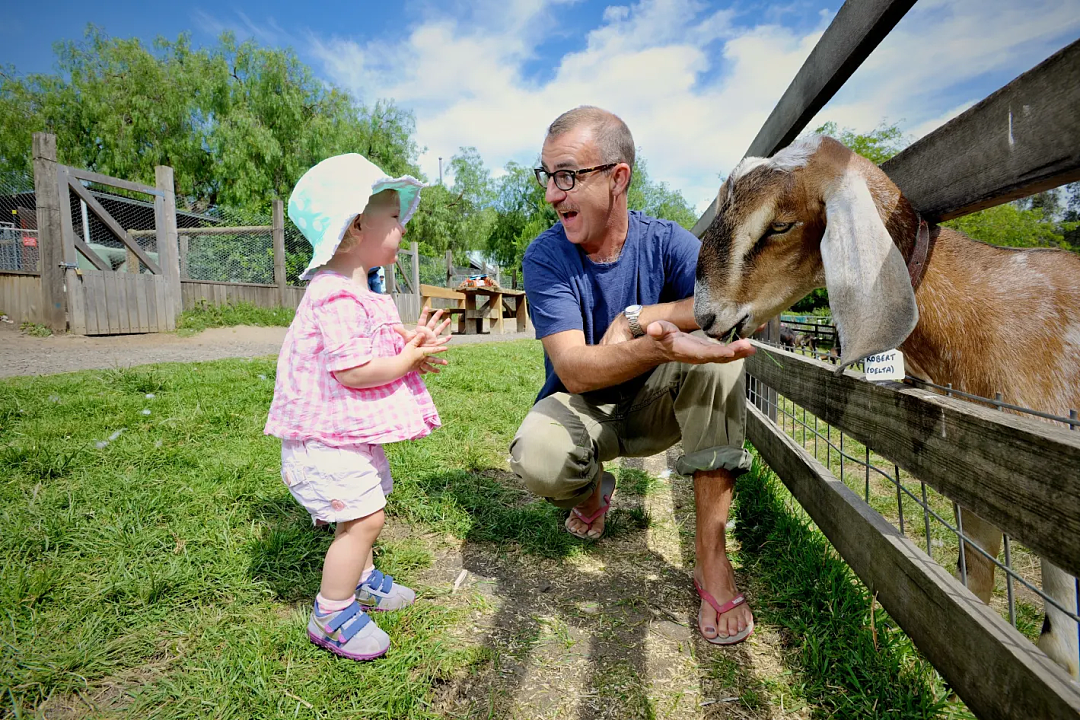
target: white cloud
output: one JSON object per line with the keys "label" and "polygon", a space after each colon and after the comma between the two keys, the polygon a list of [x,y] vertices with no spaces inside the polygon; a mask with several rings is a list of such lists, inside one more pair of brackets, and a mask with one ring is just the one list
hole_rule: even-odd
{"label": "white cloud", "polygon": [[[438,157],[448,158],[462,146],[476,146],[490,168],[512,160],[531,163],[538,154],[546,126],[558,113],[581,104],[595,104],[618,113],[628,123],[654,177],[680,190],[700,210],[712,199],[720,180],[740,158],[832,18],[823,14],[818,27],[797,31],[761,20],[755,25],[730,10],[712,11],[696,0],[647,0],[606,8],[601,24],[587,33],[578,49],[553,62],[553,77],[541,82],[528,78],[526,65],[539,57],[543,39],[565,31],[560,19],[575,8],[533,0],[487,1],[464,19],[443,14],[412,25],[400,42],[364,42],[343,38],[311,38],[308,46],[329,79],[368,101],[388,96],[416,113],[418,143],[428,148],[420,163],[430,178],[438,175]],[[865,132],[885,120],[902,123],[907,135],[918,138],[979,100],[954,89],[989,72],[1019,74],[1063,46],[1080,27],[1080,0],[1032,0],[1021,5],[1007,0],[921,0],[814,122],[830,119]],[[781,18],[785,9],[777,7],[763,17]]]}
{"label": "white cloud", "polygon": [[199,8],[195,8],[191,14],[199,30],[208,35],[216,38],[226,31],[233,33],[239,40],[254,39],[263,44],[275,45],[289,40],[289,34],[281,28],[274,18],[270,17],[262,24],[252,19],[242,11],[237,10],[233,13],[234,19],[217,17]]}

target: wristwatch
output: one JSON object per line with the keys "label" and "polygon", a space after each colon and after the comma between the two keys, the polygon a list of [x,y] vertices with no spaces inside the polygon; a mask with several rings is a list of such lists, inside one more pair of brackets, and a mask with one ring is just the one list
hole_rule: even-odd
{"label": "wristwatch", "polygon": [[643,307],[639,304],[635,304],[627,307],[623,312],[627,319],[633,338],[641,337],[646,334],[639,322],[639,317]]}

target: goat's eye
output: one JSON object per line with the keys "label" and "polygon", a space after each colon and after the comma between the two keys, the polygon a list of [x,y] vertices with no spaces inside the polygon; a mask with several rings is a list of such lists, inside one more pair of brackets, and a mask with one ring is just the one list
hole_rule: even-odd
{"label": "goat's eye", "polygon": [[773,222],[770,226],[770,234],[783,234],[789,231],[796,224],[793,222]]}

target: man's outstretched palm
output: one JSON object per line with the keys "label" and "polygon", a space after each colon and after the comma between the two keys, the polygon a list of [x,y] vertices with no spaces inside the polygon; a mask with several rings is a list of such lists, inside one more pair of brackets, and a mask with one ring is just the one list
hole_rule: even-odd
{"label": "man's outstretched palm", "polygon": [[664,320],[651,322],[647,328],[647,334],[663,347],[670,361],[697,364],[730,362],[748,357],[756,352],[749,340],[741,339],[727,345],[713,340],[681,331],[675,324]]}

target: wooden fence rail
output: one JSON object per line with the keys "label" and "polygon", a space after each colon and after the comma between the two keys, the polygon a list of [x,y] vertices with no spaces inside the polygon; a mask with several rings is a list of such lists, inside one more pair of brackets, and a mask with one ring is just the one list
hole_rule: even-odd
{"label": "wooden fence rail", "polygon": [[[1013,415],[912,387],[873,385],[851,370],[837,376],[834,367],[770,347],[783,366],[779,369],[760,352],[746,363],[758,387],[758,406],[749,408],[748,437],[857,574],[977,716],[989,718],[1080,717],[1079,687],[1057,666],[878,515],[782,432],[774,422],[779,393],[992,523],[1060,567],[1080,576],[1080,435],[1050,423]],[[1080,43],[1066,47],[881,166],[925,218],[941,222],[1080,178]],[[904,15],[916,0],[862,0],[844,4],[750,145],[747,155],[768,157],[794,140]],[[700,238],[716,216],[716,200],[699,219],[692,231]]]}
{"label": "wooden fence rail", "polygon": [[[979,718],[1007,720],[1022,718],[1075,718],[1080,712],[1080,688],[1051,660],[898,531],[753,405],[748,407],[747,437],[860,579]],[[752,363],[751,373],[769,364],[766,360]],[[782,361],[786,368],[793,356],[785,353]],[[786,396],[788,388],[782,384],[780,392]]]}
{"label": "wooden fence rail", "polygon": [[[916,0],[861,0],[857,2],[845,2],[775,107],[746,152],[748,156],[768,157],[794,140],[816,114],[836,93],[914,4]],[[692,232],[699,238],[713,220],[716,211],[715,200],[694,225]]]}
{"label": "wooden fence rail", "polygon": [[882,168],[924,217],[935,220],[947,220],[1080,179],[1080,48],[1079,39],[883,164]]}
{"label": "wooden fence rail", "polygon": [[1080,438],[1080,434],[1044,421],[1023,417],[897,383],[878,384],[865,381],[862,374],[849,370],[838,376],[832,365],[772,347],[767,350],[782,364],[781,369],[760,352],[747,360],[747,370],[757,379],[827,423],[837,427],[956,502],[1001,527],[1006,533],[1071,573],[1080,575]]}

